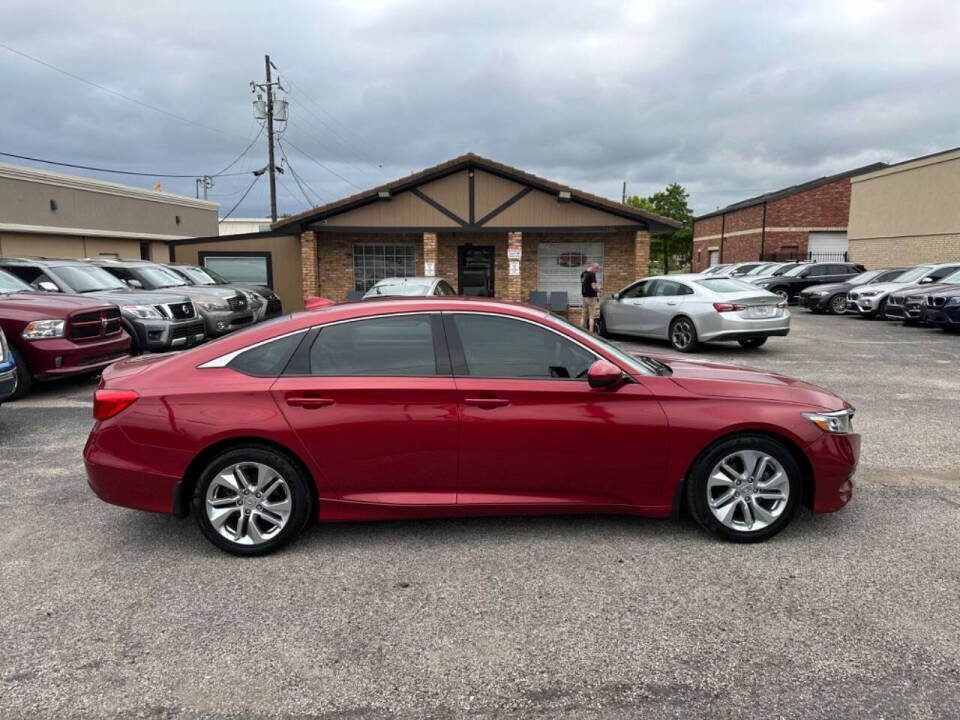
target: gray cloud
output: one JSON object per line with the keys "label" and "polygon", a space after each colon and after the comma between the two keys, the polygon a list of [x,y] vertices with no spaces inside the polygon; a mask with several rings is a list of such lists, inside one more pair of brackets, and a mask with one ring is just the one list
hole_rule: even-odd
{"label": "gray cloud", "polygon": [[[618,197],[623,179],[631,193],[648,194],[675,180],[687,185],[699,213],[757,193],[878,160],[891,161],[959,145],[960,103],[955,94],[960,78],[953,34],[960,23],[960,7],[953,1],[739,2],[447,2],[297,2],[273,5],[240,1],[223,3],[7,2],[0,42],[129,96],[215,130],[204,129],[120,99],[0,49],[6,122],[0,128],[0,150],[70,162],[172,173],[214,173],[234,158],[258,130],[251,113],[248,82],[263,77],[263,53],[269,51],[291,93],[288,158],[317,195],[328,201],[471,150],[608,197]],[[211,193],[226,211],[237,200],[253,176],[220,178]],[[280,179],[280,211],[297,212],[306,204],[289,173]],[[262,180],[235,214],[260,215],[267,212],[266,182]],[[251,171],[266,164],[265,143],[259,143],[233,170]],[[193,180],[165,179],[164,189],[192,195]],[[121,182],[152,186],[152,179],[105,176]]]}

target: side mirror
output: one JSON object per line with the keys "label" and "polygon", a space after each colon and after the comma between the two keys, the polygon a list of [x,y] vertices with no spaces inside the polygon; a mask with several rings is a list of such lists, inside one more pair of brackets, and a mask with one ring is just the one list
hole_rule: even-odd
{"label": "side mirror", "polygon": [[50,292],[60,292],[59,287],[53,282],[48,280],[44,280],[37,283],[39,289]]}
{"label": "side mirror", "polygon": [[925,277],[920,280],[920,284],[926,284],[931,283],[933,282],[933,278],[929,277]]}
{"label": "side mirror", "polygon": [[611,388],[619,384],[623,381],[623,373],[618,367],[603,359],[599,359],[592,364],[588,371],[588,381],[591,388],[599,389],[602,388]]}
{"label": "side mirror", "polygon": [[139,289],[142,289],[143,287],[142,283],[138,280],[132,278],[125,281],[128,286]]}
{"label": "side mirror", "polygon": [[620,300],[620,293],[618,292],[616,292],[612,294],[612,298],[613,300],[618,301]]}

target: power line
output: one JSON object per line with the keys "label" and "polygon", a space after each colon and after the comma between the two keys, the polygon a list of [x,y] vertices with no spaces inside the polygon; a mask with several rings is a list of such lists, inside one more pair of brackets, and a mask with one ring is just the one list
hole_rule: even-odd
{"label": "power line", "polygon": [[230,216],[244,200],[262,175],[263,174],[257,174],[253,181],[234,206],[223,216],[219,219],[218,224],[230,217]]}
{"label": "power line", "polygon": [[364,189],[357,185],[316,159],[287,139],[287,144],[294,149],[301,153],[305,157],[356,189],[360,191]]}
{"label": "power line", "polygon": [[310,199],[305,190],[304,185],[308,188],[320,199],[322,204],[326,202],[306,181],[299,177],[298,173],[296,172],[285,153],[286,152],[278,138],[278,147],[280,148],[281,154],[296,183],[300,189],[309,206],[314,206],[315,202]]}
{"label": "power line", "polygon": [[73,79],[130,102],[191,125],[224,135],[230,135],[224,131],[189,119],[116,91],[56,66],[43,60],[20,51],[0,42],[0,46],[12,53],[48,68]]}
{"label": "power line", "polygon": [[[60,162],[5,152],[0,152],[0,156],[4,156],[18,159],[71,168],[125,175],[171,178],[189,178],[194,179],[198,177],[202,177],[204,173],[188,174],[175,174],[120,170]],[[224,173],[222,171],[216,176],[227,177],[247,174],[247,172]],[[227,169],[235,163],[231,163],[226,169]]]}
{"label": "power line", "polygon": [[225,172],[243,158],[258,140],[263,131],[263,127],[261,126],[260,130],[254,138],[238,156],[221,171],[211,176],[212,177],[217,177],[224,176]]}

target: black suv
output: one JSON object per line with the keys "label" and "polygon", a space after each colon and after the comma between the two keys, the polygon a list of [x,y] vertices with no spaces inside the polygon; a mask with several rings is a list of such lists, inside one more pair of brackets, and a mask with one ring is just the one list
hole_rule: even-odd
{"label": "black suv", "polygon": [[255,319],[258,321],[282,315],[282,302],[278,295],[269,287],[261,285],[231,282],[209,268],[183,263],[167,263],[167,267],[179,275],[191,285],[204,287],[219,286],[235,288],[248,291],[263,299],[265,307],[258,308]]}
{"label": "black suv", "polygon": [[849,263],[815,263],[796,264],[781,275],[757,279],[753,283],[757,286],[779,295],[784,299],[788,301],[794,300],[802,290],[813,285],[843,283],[864,272],[865,268],[861,265]]}
{"label": "black suv", "polygon": [[158,292],[132,288],[102,269],[79,260],[18,257],[0,258],[0,269],[4,270],[37,289],[53,292],[74,293],[97,298],[117,305],[121,311],[122,324],[132,339],[132,354],[149,350],[154,352],[188,347],[203,341],[206,335],[203,322],[190,298],[178,292]]}

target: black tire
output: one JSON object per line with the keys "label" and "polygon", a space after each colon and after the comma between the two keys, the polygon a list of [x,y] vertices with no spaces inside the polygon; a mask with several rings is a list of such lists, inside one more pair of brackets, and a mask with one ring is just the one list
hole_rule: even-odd
{"label": "black tire", "polygon": [[841,293],[830,298],[828,302],[828,308],[830,313],[838,315],[846,314],[846,295]]}
{"label": "black tire", "polygon": [[881,301],[876,312],[876,317],[882,320],[887,320],[886,316],[887,298]]}
{"label": "black tire", "polygon": [[611,334],[607,331],[604,319],[602,313],[600,313],[595,321],[595,330],[601,337],[606,338],[611,337]]}
{"label": "black tire", "polygon": [[9,401],[17,400],[27,395],[32,391],[34,383],[33,374],[22,353],[19,349],[11,344],[10,349],[16,365],[17,383],[17,387],[13,394],[7,400]]}
{"label": "black tire", "polygon": [[738,342],[742,347],[750,349],[759,347],[765,344],[768,338],[766,337],[762,337],[758,338],[747,338],[739,340]]}
{"label": "black tire", "polygon": [[[207,465],[197,481],[192,502],[192,511],[202,532],[214,545],[228,553],[239,556],[258,556],[270,553],[295,539],[308,523],[312,513],[312,496],[309,490],[309,480],[297,464],[285,454],[267,446],[252,445],[247,447],[237,448],[224,452]],[[224,470],[233,464],[259,463],[275,470],[286,483],[292,507],[287,521],[276,535],[259,544],[243,544],[227,539],[213,526],[206,512],[206,496],[212,481]]]}
{"label": "black tire", "polygon": [[144,351],[139,342],[138,336],[133,326],[124,319],[122,325],[127,332],[131,339],[130,350],[130,356],[137,356],[143,353]]}
{"label": "black tire", "polygon": [[692,320],[684,316],[681,316],[674,319],[669,326],[669,340],[673,348],[680,352],[687,353],[694,352],[698,349],[700,344],[698,338],[696,328]]}
{"label": "black tire", "polygon": [[[802,475],[799,467],[791,454],[782,444],[771,438],[757,435],[740,435],[720,442],[711,447],[696,460],[687,477],[685,497],[688,509],[701,527],[717,537],[731,542],[746,543],[762,542],[777,534],[791,521],[802,499],[803,489]],[[707,476],[719,462],[733,453],[745,450],[759,451],[771,456],[780,464],[788,479],[789,495],[781,514],[772,522],[762,529],[756,531],[736,530],[723,524],[715,517],[708,504]]]}
{"label": "black tire", "polygon": [[781,296],[781,298],[789,303],[790,301],[790,293],[788,288],[783,286],[778,286],[770,289],[770,292]]}

